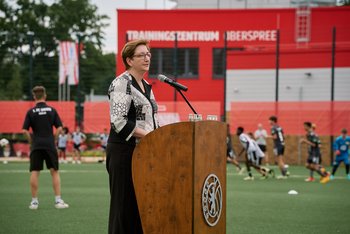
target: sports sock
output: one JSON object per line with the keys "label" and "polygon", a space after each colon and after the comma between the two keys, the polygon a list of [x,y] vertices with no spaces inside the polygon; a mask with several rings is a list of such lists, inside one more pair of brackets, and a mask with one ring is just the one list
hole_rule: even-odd
{"label": "sports sock", "polygon": [[313,174],[314,174],[313,170],[310,170],[310,178],[313,178]]}
{"label": "sports sock", "polygon": [[316,171],[319,175],[323,177],[327,176],[327,172],[326,171],[322,171],[322,168],[318,168]]}
{"label": "sports sock", "polygon": [[340,164],[336,164],[333,166],[332,173],[330,174],[334,175],[339,165]]}
{"label": "sports sock", "polygon": [[61,196],[55,196],[55,201],[57,204],[60,200],[61,202]]}
{"label": "sports sock", "polygon": [[281,170],[281,174],[284,176],[286,176],[287,172],[287,169],[286,168],[282,168]]}
{"label": "sports sock", "polygon": [[32,197],[32,202],[34,202],[38,203],[38,198],[36,197]]}
{"label": "sports sock", "polygon": [[253,177],[251,171],[248,171],[248,175],[249,177]]}
{"label": "sports sock", "polygon": [[350,165],[348,164],[345,165],[346,171],[347,176],[349,173],[349,169]]}

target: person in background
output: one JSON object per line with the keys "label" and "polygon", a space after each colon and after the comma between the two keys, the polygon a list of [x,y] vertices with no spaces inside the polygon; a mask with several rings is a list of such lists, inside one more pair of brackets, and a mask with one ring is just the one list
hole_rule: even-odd
{"label": "person in background", "polygon": [[[7,138],[2,138],[0,141],[0,147],[3,151],[2,152],[4,157],[7,158],[10,156],[10,144],[9,140],[5,139]],[[5,160],[4,159],[3,164],[8,164],[8,162],[9,161]]]}
{"label": "person in background", "polygon": [[81,148],[80,148],[82,143],[86,140],[86,136],[85,134],[81,132],[81,130],[79,126],[77,126],[76,129],[76,131],[72,133],[72,139],[74,147],[73,152],[73,159],[72,163],[74,164],[76,163],[81,164]]}
{"label": "person in background", "polygon": [[100,141],[103,152],[102,160],[98,162],[105,163],[106,153],[107,144],[109,135],[108,132],[107,128],[104,128],[103,134],[102,132],[100,135]]}
{"label": "person in background", "polygon": [[283,130],[278,124],[278,120],[276,116],[272,116],[269,118],[269,122],[271,127],[271,133],[274,143],[274,153],[277,158],[278,165],[282,175],[277,177],[277,179],[287,179],[289,175],[289,173],[285,165],[283,158],[285,147],[285,140]]}
{"label": "person in background", "polygon": [[227,147],[227,155],[226,159],[228,163],[231,163],[236,166],[237,170],[238,170],[238,174],[242,175],[245,169],[241,167],[239,163],[236,158],[238,158],[237,157],[232,146],[232,138],[230,132],[230,126],[231,125],[227,124],[227,135],[226,139]]}
{"label": "person in background", "polygon": [[240,142],[243,147],[242,151],[239,153],[239,157],[245,150],[246,152],[246,164],[248,175],[249,176],[243,179],[246,180],[254,180],[250,167],[254,168],[262,175],[262,179],[267,179],[269,174],[274,175],[273,171],[267,168],[263,168],[259,166],[262,157],[264,157],[264,154],[260,149],[256,143],[251,137],[244,133],[244,128],[242,127],[238,127],[236,131],[236,134],[239,138]]}
{"label": "person in background", "polygon": [[333,163],[333,166],[331,175],[331,179],[334,179],[334,176],[341,162],[345,163],[345,169],[347,177],[350,181],[349,166],[349,152],[350,140],[350,136],[347,135],[347,128],[346,130],[345,128],[341,130],[341,136],[337,137],[333,144],[333,148],[335,153],[335,159]]}
{"label": "person in background", "polygon": [[306,138],[302,138],[299,143],[304,143],[308,145],[308,157],[307,161],[306,166],[309,170],[316,171],[321,177],[320,183],[326,183],[330,180],[329,175],[329,174],[320,164],[320,142],[319,138],[313,131],[311,122],[304,122],[304,128],[306,132]]}
{"label": "person in background", "polygon": [[64,127],[62,132],[58,135],[58,148],[59,162],[63,163],[67,163],[66,156],[66,150],[68,138],[68,133],[69,131],[67,127]]}
{"label": "person in background", "polygon": [[261,150],[265,155],[265,158],[264,156],[266,166],[270,165],[269,164],[268,161],[269,163],[267,148],[267,144],[266,140],[268,136],[267,131],[264,129],[262,124],[260,122],[258,125],[258,129],[255,131],[254,136],[255,139],[258,145]]}
{"label": "person in background", "polygon": [[[310,174],[309,177],[305,179],[305,182],[313,182],[314,180],[314,170],[309,169],[311,170],[309,170]],[[315,123],[312,123],[312,130],[317,136],[316,131],[316,127],[317,127]],[[319,152],[319,159],[318,159],[320,166],[322,163],[322,157],[321,150]],[[321,149],[321,140],[319,140],[318,145],[320,149]]]}
{"label": "person in background", "polygon": [[[55,144],[55,137],[53,133],[53,127],[56,127],[56,138],[62,129],[62,124],[59,116],[56,110],[46,104],[46,89],[42,86],[35,86],[32,91],[36,106],[28,110],[22,128],[25,136],[31,145],[30,160],[30,170],[31,174],[30,179],[30,183],[32,198],[29,209],[35,210],[39,208],[38,192],[40,171],[43,170],[43,163],[46,162],[46,166],[50,170],[55,198],[55,208],[60,209],[68,208],[70,206],[61,199],[61,186],[59,170],[58,156]],[[30,134],[29,129],[32,128],[33,135]]]}

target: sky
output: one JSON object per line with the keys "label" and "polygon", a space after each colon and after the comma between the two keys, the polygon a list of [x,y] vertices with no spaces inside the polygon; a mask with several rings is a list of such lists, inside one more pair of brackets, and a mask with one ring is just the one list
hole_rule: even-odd
{"label": "sky", "polygon": [[116,13],[116,9],[170,9],[174,7],[175,3],[168,0],[90,0],[90,2],[98,7],[99,14],[103,14],[108,15],[110,19],[105,22],[109,23],[109,26],[105,28],[104,33],[105,31],[105,38],[103,50],[105,52],[117,52],[117,30]]}

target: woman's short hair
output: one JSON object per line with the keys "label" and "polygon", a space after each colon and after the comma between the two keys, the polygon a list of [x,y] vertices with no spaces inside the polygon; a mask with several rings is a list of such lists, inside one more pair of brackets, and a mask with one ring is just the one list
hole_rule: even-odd
{"label": "woman's short hair", "polygon": [[134,55],[136,48],[140,45],[145,45],[150,52],[149,41],[144,39],[138,39],[140,40],[135,40],[127,42],[124,46],[121,52],[124,65],[127,71],[130,67],[128,63],[127,62],[127,58],[132,58]]}

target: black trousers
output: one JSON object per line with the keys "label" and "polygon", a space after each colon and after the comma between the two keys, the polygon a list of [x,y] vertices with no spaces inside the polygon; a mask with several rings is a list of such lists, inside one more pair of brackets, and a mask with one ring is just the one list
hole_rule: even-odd
{"label": "black trousers", "polygon": [[106,152],[107,154],[107,158],[106,167],[109,174],[110,196],[111,194],[110,203],[109,223],[108,232],[110,234],[143,234],[136,198],[132,180],[132,156],[135,146],[131,145],[116,143],[108,143]]}

